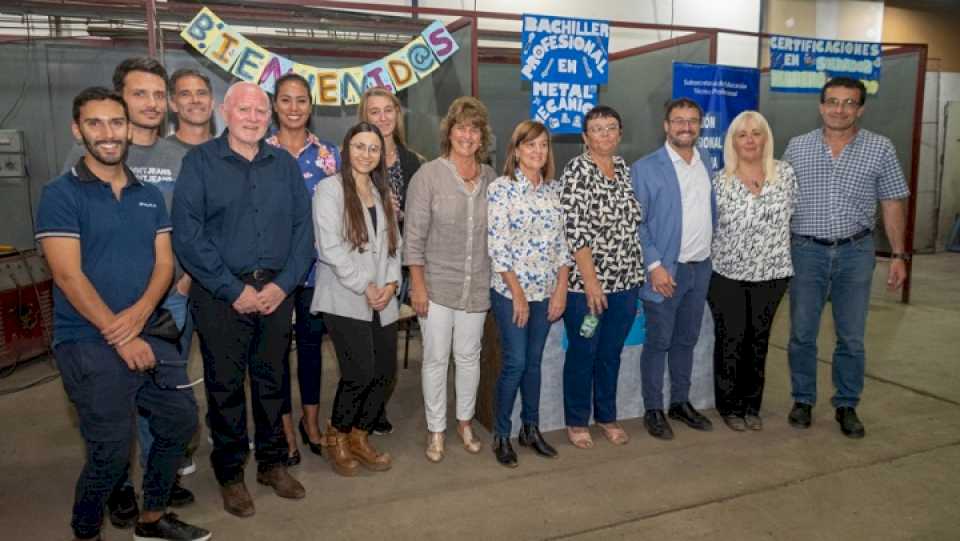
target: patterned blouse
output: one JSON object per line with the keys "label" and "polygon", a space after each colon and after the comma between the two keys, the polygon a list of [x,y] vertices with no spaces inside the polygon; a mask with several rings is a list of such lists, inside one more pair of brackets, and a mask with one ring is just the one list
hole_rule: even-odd
{"label": "patterned blouse", "polygon": [[404,188],[404,177],[401,163],[399,157],[392,165],[387,167],[387,179],[394,194],[396,195],[399,206],[397,210],[399,220],[403,220],[403,210],[405,207],[406,191]]}
{"label": "patterned blouse", "polygon": [[712,244],[713,270],[724,277],[734,280],[757,282],[788,277],[794,275],[790,249],[790,225],[798,200],[797,178],[792,167],[786,161],[777,161],[776,166],[776,180],[765,182],[759,197],[753,194],[734,176],[722,171],[714,179],[718,212],[718,224]]}
{"label": "patterned blouse", "polygon": [[510,271],[515,273],[528,301],[534,302],[549,299],[555,289],[558,271],[561,266],[572,266],[573,262],[569,254],[563,228],[563,217],[560,205],[560,183],[556,181],[547,183],[541,182],[536,188],[518,168],[515,173],[517,181],[503,175],[488,186],[488,249],[492,262],[492,272],[491,287],[498,293],[512,300],[512,293],[499,273]]}
{"label": "patterned blouse", "polygon": [[[571,256],[584,247],[590,247],[598,279],[605,294],[627,290],[643,285],[645,277],[642,253],[638,235],[638,228],[642,218],[642,210],[633,193],[629,169],[621,156],[614,156],[615,179],[608,179],[587,152],[571,160],[565,167],[562,177],[561,205],[565,215],[565,232]],[[583,278],[578,267],[574,266],[569,275],[569,291],[584,292]]]}
{"label": "patterned blouse", "polygon": [[[312,200],[317,184],[322,180],[337,173],[341,166],[339,151],[335,145],[321,140],[311,132],[307,132],[307,138],[304,146],[295,156],[303,176],[305,184]],[[315,281],[315,264],[308,273],[304,287],[314,287]],[[284,148],[280,143],[276,133],[267,138],[265,142],[270,145],[279,148]]]}

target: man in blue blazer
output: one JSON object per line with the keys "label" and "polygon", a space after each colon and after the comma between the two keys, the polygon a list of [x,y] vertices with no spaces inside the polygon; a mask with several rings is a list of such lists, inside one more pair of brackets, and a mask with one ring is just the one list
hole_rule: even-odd
{"label": "man in blue blazer", "polygon": [[663,384],[665,366],[670,370],[670,398],[669,417],[680,421],[697,430],[712,430],[712,423],[690,405],[689,396],[694,347],[698,339],[712,269],[710,255],[713,229],[716,219],[716,203],[711,181],[711,166],[702,160],[696,146],[703,114],[699,105],[686,97],[667,102],[664,124],[665,146],[633,163],[631,171],[634,192],[642,207],[644,219],[638,231],[647,269],[647,280],[643,287],[642,296],[647,324],[646,339],[641,358],[642,390],[645,410],[644,424],[651,436],[668,440],[673,438],[673,432],[664,414]]}

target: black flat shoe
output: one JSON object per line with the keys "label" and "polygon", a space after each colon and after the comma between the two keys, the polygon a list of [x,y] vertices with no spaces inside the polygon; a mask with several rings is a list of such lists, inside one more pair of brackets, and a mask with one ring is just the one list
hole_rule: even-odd
{"label": "black flat shoe", "polygon": [[387,419],[385,415],[382,415],[375,423],[372,429],[372,433],[376,435],[385,435],[390,434],[394,431],[393,426]]}
{"label": "black flat shoe", "polygon": [[509,438],[495,436],[492,448],[498,463],[506,467],[515,468],[518,466],[517,454],[512,447]]}
{"label": "black flat shoe", "polygon": [[529,447],[535,451],[538,455],[548,458],[556,458],[558,453],[543,437],[536,424],[523,424],[518,436],[518,443],[524,447]]}
{"label": "black flat shoe", "polygon": [[288,454],[285,459],[284,464],[288,467],[299,465],[301,462],[301,455],[299,450],[294,450],[293,454]]}
{"label": "black flat shoe", "polygon": [[[310,441],[309,436],[304,426],[304,421],[302,417],[298,426],[298,428],[304,445],[308,446],[311,452],[316,455],[322,456],[322,444],[316,444]],[[299,463],[299,453],[297,452],[298,459],[297,463]]]}
{"label": "black flat shoe", "polygon": [[671,405],[668,411],[668,417],[682,422],[691,428],[702,431],[712,431],[713,427],[710,420],[695,409],[690,402],[684,402]]}
{"label": "black flat shoe", "polygon": [[664,440],[672,440],[674,436],[672,429],[664,415],[663,410],[657,409],[653,410],[647,410],[644,415],[644,425],[650,435],[656,438]]}
{"label": "black flat shoe", "polygon": [[840,426],[842,433],[850,438],[859,439],[865,437],[865,429],[862,423],[859,419],[854,408],[850,407],[841,407],[836,409],[836,413],[835,417]]}
{"label": "black flat shoe", "polygon": [[192,492],[181,485],[179,476],[171,488],[169,495],[168,506],[176,508],[182,507],[190,504],[194,502],[195,498]]}
{"label": "black flat shoe", "polygon": [[812,406],[809,404],[795,402],[788,416],[788,423],[795,428],[806,429],[810,427],[812,422],[811,413]]}

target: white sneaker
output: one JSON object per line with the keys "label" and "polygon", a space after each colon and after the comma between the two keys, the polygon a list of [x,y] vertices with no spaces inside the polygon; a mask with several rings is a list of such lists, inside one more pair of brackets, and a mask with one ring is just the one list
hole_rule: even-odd
{"label": "white sneaker", "polygon": [[197,468],[196,463],[192,457],[190,457],[186,460],[190,461],[184,463],[178,470],[178,475],[183,476],[191,475],[196,472]]}

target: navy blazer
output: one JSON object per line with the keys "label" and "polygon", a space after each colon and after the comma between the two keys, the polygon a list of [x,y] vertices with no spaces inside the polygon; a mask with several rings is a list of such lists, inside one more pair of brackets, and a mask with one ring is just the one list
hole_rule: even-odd
{"label": "navy blazer", "polygon": [[[682,230],[682,207],[679,183],[673,164],[664,145],[658,149],[636,161],[631,167],[631,176],[634,192],[642,208],[643,219],[639,229],[639,237],[643,252],[644,263],[648,269],[650,264],[659,261],[672,276],[676,275],[677,262],[680,250]],[[713,172],[707,162],[710,157],[700,148],[701,159],[710,180],[712,226],[716,229],[717,219],[716,195],[712,184]],[[643,299],[658,303],[663,302],[663,296],[653,291],[649,278],[645,281],[641,294]]]}

